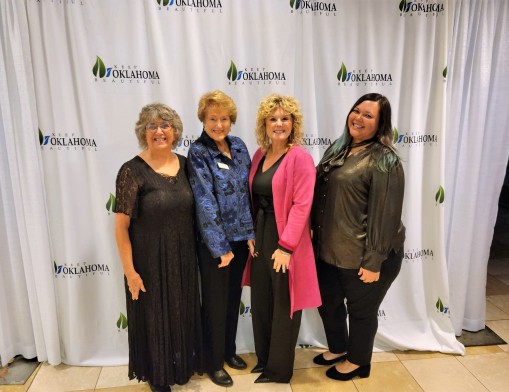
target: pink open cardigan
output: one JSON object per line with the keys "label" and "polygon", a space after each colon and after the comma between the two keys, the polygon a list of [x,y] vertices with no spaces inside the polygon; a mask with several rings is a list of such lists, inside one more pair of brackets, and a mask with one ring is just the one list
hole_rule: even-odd
{"label": "pink open cardigan", "polygon": [[[321,302],[310,232],[310,212],[312,204],[316,174],[316,170],[311,156],[301,146],[294,146],[289,150],[277,169],[273,177],[272,186],[275,216],[279,239],[279,244],[284,248],[292,251],[288,273],[291,305],[290,316],[296,311],[320,306]],[[252,182],[260,162],[264,155],[261,149],[258,149],[253,156],[252,165],[249,176],[249,186],[252,199]],[[243,275],[243,285],[250,285],[250,275],[252,258],[250,256]],[[258,211],[254,211],[255,216]]]}

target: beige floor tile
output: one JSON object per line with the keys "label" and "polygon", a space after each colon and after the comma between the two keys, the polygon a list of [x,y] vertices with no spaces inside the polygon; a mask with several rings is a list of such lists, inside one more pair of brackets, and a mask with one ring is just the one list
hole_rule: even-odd
{"label": "beige floor tile", "polygon": [[425,392],[475,392],[488,391],[458,360],[459,357],[450,357],[446,358],[438,358],[402,361],[403,364]]}
{"label": "beige floor tile", "polygon": [[137,379],[129,380],[128,375],[128,366],[109,366],[107,367],[102,367],[96,386],[96,389],[102,388],[106,388],[131,385],[138,385],[139,383]]}
{"label": "beige floor tile", "polygon": [[292,389],[289,384],[285,383],[270,383],[256,384],[254,383],[255,379],[260,375],[258,374],[253,374],[249,374],[243,375],[232,376],[234,383],[233,387],[226,388],[228,392],[263,392],[267,391],[272,392],[292,392]]}
{"label": "beige floor tile", "polygon": [[93,390],[91,391],[98,392],[150,392],[150,387],[145,383],[140,383],[139,385],[135,385],[123,386],[108,388],[102,389],[104,388],[98,389]]}
{"label": "beige floor tile", "polygon": [[385,362],[372,364],[372,367],[370,377],[362,379],[358,378],[353,380],[356,387],[359,392],[379,392],[383,391],[392,392],[412,392],[423,391],[416,381],[406,368],[402,364],[401,362]]}
{"label": "beige floor tile", "polygon": [[326,350],[319,348],[297,348],[295,351],[295,356],[294,369],[298,369],[311,368],[322,367],[313,362],[313,358],[317,355],[326,351]]}
{"label": "beige floor tile", "polygon": [[395,353],[391,352],[387,351],[389,352],[374,352],[372,358],[372,363],[381,362],[386,362],[397,361],[399,360]]}
{"label": "beige floor tile", "polygon": [[490,303],[489,297],[487,297],[486,302],[486,320],[498,320],[509,319],[509,314],[506,313],[491,302]]}
{"label": "beige floor tile", "polygon": [[402,361],[405,360],[422,359],[439,358],[443,358],[451,356],[451,354],[446,354],[438,352],[409,350],[407,351],[393,351],[397,358]]}
{"label": "beige floor tile", "polygon": [[28,389],[29,388],[25,385],[0,385],[0,392],[26,392]]}
{"label": "beige floor tile", "polygon": [[328,367],[322,366],[324,367],[315,368],[301,369],[295,370],[290,384],[292,392],[318,392],[316,391],[325,392],[357,392],[357,389],[352,381],[343,382],[330,379],[325,376],[325,372]]}
{"label": "beige floor tile", "polygon": [[509,344],[503,344],[505,345],[501,345],[497,346],[500,347],[503,351],[508,352],[509,352]]}
{"label": "beige floor tile", "polygon": [[487,320],[486,325],[508,344],[509,342],[509,320],[497,320],[495,321],[488,321]]}
{"label": "beige floor tile", "polygon": [[[80,390],[82,389],[74,391],[67,391],[70,392],[94,392],[97,390],[93,389]],[[144,391],[142,390],[140,390],[140,392]],[[108,391],[110,391],[109,389]]]}
{"label": "beige floor tile", "polygon": [[80,390],[94,389],[100,374],[101,367],[82,367],[63,365],[54,366],[44,363],[40,368],[28,391],[31,392],[64,392]]}
{"label": "beige floor tile", "polygon": [[505,313],[509,315],[509,295],[493,295],[487,297],[487,300]]}
{"label": "beige floor tile", "polygon": [[462,357],[457,359],[490,391],[491,392],[507,392],[509,388],[509,353],[504,352],[493,354]]}
{"label": "beige floor tile", "polygon": [[493,346],[478,346],[468,347],[464,348],[466,349],[465,355],[472,355],[491,354],[496,353],[503,352],[503,350],[500,346],[496,345],[491,345]]}
{"label": "beige floor tile", "polygon": [[[70,392],[94,392],[97,390],[93,389],[89,389],[85,390],[81,390],[73,391],[67,391]],[[139,391],[142,392],[142,390]],[[107,390],[110,391],[112,390]]]}
{"label": "beige floor tile", "polygon": [[494,295],[505,295],[509,294],[509,286],[499,279],[499,276],[506,276],[504,275],[487,275],[486,294],[487,295],[489,296]]}
{"label": "beige floor tile", "polygon": [[[218,386],[211,381],[208,376],[193,376],[187,384],[183,385],[175,385],[171,387],[172,392],[226,392],[226,388]],[[240,375],[235,377],[241,377]]]}

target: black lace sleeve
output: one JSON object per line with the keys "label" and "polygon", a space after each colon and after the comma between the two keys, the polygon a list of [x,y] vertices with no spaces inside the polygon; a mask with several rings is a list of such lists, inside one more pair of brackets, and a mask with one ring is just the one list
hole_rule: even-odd
{"label": "black lace sleeve", "polygon": [[137,204],[139,189],[140,187],[134,175],[132,168],[126,162],[120,169],[117,175],[116,182],[116,200],[114,212],[121,213],[131,216],[131,218],[135,218],[137,214]]}

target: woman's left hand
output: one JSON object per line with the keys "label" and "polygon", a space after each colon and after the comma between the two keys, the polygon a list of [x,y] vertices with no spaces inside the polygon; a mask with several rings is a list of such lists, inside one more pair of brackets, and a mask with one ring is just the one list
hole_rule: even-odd
{"label": "woman's left hand", "polygon": [[290,258],[291,254],[284,252],[279,249],[276,249],[272,255],[271,259],[275,260],[274,261],[273,269],[275,269],[277,273],[281,268],[283,273],[285,273],[289,266],[290,262]]}
{"label": "woman's left hand", "polygon": [[360,276],[360,280],[364,282],[365,283],[372,283],[378,281],[380,277],[380,272],[373,272],[368,270],[361,267],[358,274]]}
{"label": "woman's left hand", "polygon": [[251,239],[247,241],[249,252],[250,253],[252,257],[257,257],[257,254],[255,254],[255,240],[253,239]]}

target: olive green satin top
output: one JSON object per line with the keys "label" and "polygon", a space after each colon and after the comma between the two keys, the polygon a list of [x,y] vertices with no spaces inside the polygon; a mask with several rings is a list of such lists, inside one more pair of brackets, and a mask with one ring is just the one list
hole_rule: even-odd
{"label": "olive green satin top", "polygon": [[382,172],[377,166],[377,159],[381,154],[390,153],[387,147],[375,142],[346,158],[341,166],[332,167],[329,172],[317,178],[312,214],[313,238],[316,257],[338,267],[350,269],[357,269],[361,267],[374,272],[378,272],[391,250],[398,250],[402,248],[405,238],[405,228],[401,220],[404,191],[404,171],[399,161],[389,172]]}

